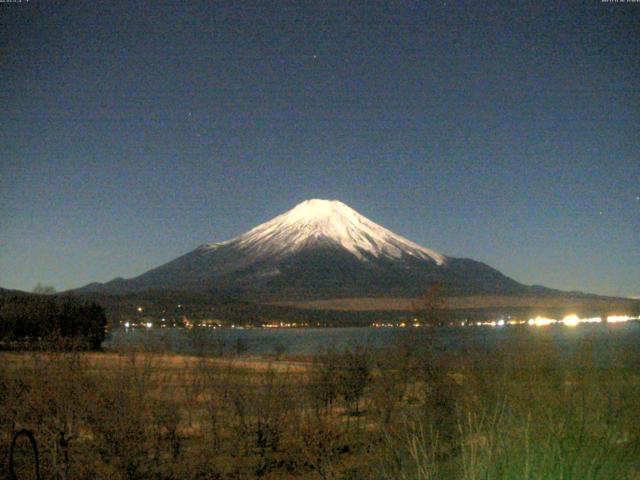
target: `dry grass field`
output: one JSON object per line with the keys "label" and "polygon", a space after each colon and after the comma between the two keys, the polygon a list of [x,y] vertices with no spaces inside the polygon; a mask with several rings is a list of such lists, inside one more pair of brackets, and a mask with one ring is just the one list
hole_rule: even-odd
{"label": "dry grass field", "polygon": [[[492,351],[473,350],[433,355],[427,337],[379,351],[329,349],[310,358],[194,357],[144,352],[80,353],[5,353],[0,355],[0,446],[2,453],[1,478],[10,478],[9,455],[13,434],[22,428],[32,431],[38,445],[40,478],[47,479],[441,479],[640,479],[640,346],[615,344],[586,336],[570,355],[558,348],[550,336],[530,335],[525,328]],[[12,465],[19,479],[35,478],[33,454],[24,436],[17,440]]]}

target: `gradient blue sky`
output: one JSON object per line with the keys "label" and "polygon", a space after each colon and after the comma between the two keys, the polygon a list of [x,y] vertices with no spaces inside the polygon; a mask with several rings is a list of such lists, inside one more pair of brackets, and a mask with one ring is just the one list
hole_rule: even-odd
{"label": "gradient blue sky", "polygon": [[309,198],[339,199],[375,221],[419,243],[449,255],[469,257],[486,262],[519,281],[564,289],[626,296],[640,293],[640,4],[556,1],[445,2],[220,2],[158,1],[114,2],[33,0],[0,4],[0,105],[0,287],[31,290],[38,281],[64,289],[119,276],[132,277],[207,242],[229,239]]}

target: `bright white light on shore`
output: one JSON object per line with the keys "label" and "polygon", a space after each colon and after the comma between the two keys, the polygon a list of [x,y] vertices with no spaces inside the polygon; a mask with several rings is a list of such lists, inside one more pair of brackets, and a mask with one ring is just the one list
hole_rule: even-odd
{"label": "bright white light on shore", "polygon": [[503,326],[505,325],[505,321],[501,319],[501,321],[500,319],[497,323],[498,326]]}
{"label": "bright white light on shore", "polygon": [[130,322],[125,322],[124,324],[125,328],[130,328]]}
{"label": "bright white light on shore", "polygon": [[567,326],[573,327],[578,325],[581,321],[581,319],[576,315],[568,315],[563,318],[562,323]]}
{"label": "bright white light on shore", "polygon": [[626,322],[632,319],[633,318],[626,315],[613,315],[607,317],[607,322],[609,323],[613,323]]}
{"label": "bright white light on shore", "polygon": [[590,317],[592,318],[581,319],[582,322],[589,323],[600,323],[602,322],[602,318],[600,317]]}
{"label": "bright white light on shore", "polygon": [[551,324],[557,323],[557,320],[552,319],[538,316],[538,317],[531,319],[529,319],[528,324],[530,325],[541,326],[545,326]]}
{"label": "bright white light on shore", "polygon": [[150,329],[151,327],[152,329],[152,324],[151,322],[147,322],[146,324],[146,328]]}
{"label": "bright white light on shore", "polygon": [[139,312],[143,312],[143,307],[139,306],[138,308],[137,306],[137,311]]}

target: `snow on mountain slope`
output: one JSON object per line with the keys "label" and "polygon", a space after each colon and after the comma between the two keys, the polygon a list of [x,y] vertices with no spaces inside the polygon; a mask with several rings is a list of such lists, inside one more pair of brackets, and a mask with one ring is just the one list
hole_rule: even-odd
{"label": "snow on mountain slope", "polygon": [[384,257],[397,259],[407,255],[434,262],[439,266],[447,262],[447,257],[404,238],[371,221],[343,203],[335,200],[312,199],[302,202],[290,210],[261,225],[235,238],[225,242],[206,245],[202,249],[212,251],[224,246],[233,246],[246,252],[255,258],[278,257],[297,252],[305,248],[326,242],[342,247],[361,260],[367,261],[367,254],[377,258]]}

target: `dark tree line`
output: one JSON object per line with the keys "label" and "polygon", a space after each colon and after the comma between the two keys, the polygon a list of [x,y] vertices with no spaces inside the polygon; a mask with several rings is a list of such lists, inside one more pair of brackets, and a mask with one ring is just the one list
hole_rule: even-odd
{"label": "dark tree line", "polygon": [[55,297],[36,295],[13,295],[5,297],[0,297],[0,348],[27,348],[31,345],[61,340],[63,344],[70,339],[86,348],[98,350],[105,337],[107,322],[103,307],[95,303],[91,303],[68,297]]}

